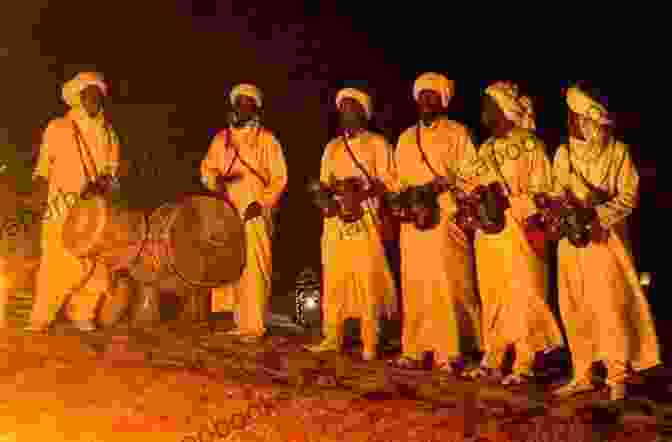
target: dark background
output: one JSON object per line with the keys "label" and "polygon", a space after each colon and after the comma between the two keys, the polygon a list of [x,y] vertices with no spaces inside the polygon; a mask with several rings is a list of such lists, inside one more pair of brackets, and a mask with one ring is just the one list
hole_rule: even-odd
{"label": "dark background", "polygon": [[[278,239],[275,245],[276,297],[289,293],[297,274],[303,267],[319,265],[320,219],[303,192],[308,179],[318,176],[322,149],[334,132],[334,97],[339,88],[349,86],[364,88],[374,97],[375,127],[395,143],[400,132],[415,121],[411,90],[416,75],[428,70],[441,71],[457,81],[457,93],[450,106],[450,115],[476,130],[478,126],[479,96],[490,81],[482,78],[501,74],[526,78],[518,84],[535,99],[539,131],[552,155],[564,133],[565,109],[560,93],[567,81],[553,78],[552,73],[588,76],[592,73],[559,59],[547,70],[539,60],[540,52],[504,49],[496,53],[453,27],[459,18],[423,5],[425,16],[415,17],[418,9],[392,3],[368,11],[365,5],[329,1],[299,2],[184,0],[95,2],[31,0],[3,6],[0,21],[0,136],[5,156],[30,157],[48,120],[66,111],[60,100],[61,85],[81,70],[103,71],[112,89],[107,109],[124,143],[124,155],[136,162],[141,173],[128,179],[136,197],[145,204],[159,204],[181,191],[198,189],[198,166],[213,135],[224,126],[230,87],[240,82],[253,82],[265,93],[265,124],[275,132],[282,143],[289,167],[289,188],[280,217]],[[669,206],[655,188],[655,162],[652,149],[640,149],[643,134],[639,114],[642,108],[638,90],[611,76],[603,82],[610,109],[617,113],[621,137],[630,144],[642,176],[642,207],[632,218],[635,253],[640,270],[654,272],[653,253],[646,253],[653,241],[652,212]],[[489,63],[490,56],[508,56],[511,63]],[[655,295],[652,300],[659,317],[665,312]]]}

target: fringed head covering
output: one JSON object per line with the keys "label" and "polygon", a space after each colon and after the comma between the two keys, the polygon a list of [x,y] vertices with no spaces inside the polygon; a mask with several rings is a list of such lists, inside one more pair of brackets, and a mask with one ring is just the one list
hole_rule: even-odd
{"label": "fringed head covering", "polygon": [[484,92],[491,97],[492,97],[507,118],[518,127],[531,130],[536,129],[535,116],[531,99],[527,96],[520,94],[518,86],[511,82],[500,81],[492,84]]}
{"label": "fringed head covering", "polygon": [[577,85],[567,88],[566,97],[567,103],[570,109],[577,114],[590,119],[602,125],[612,125],[614,121],[609,118],[609,112],[604,105],[591,97],[586,93]]}

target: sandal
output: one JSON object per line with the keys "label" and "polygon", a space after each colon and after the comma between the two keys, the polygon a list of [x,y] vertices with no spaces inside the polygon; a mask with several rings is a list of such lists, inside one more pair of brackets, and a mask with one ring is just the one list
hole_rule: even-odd
{"label": "sandal", "polygon": [[451,362],[441,362],[435,364],[435,369],[441,371],[442,373],[449,374],[454,374],[456,371]]}
{"label": "sandal", "polygon": [[323,341],[322,343],[314,345],[304,345],[302,348],[310,352],[316,353],[331,352],[331,351],[340,352],[341,348],[337,345],[326,341]]}
{"label": "sandal", "polygon": [[243,343],[260,343],[263,339],[264,336],[252,335],[241,335],[237,336],[238,340]]}
{"label": "sandal", "polygon": [[388,364],[393,367],[399,369],[406,369],[406,370],[410,369],[412,370],[421,368],[421,361],[411,358],[407,356],[402,356],[395,359],[388,360]]}
{"label": "sandal", "polygon": [[567,384],[553,391],[553,395],[560,398],[565,398],[584,393],[591,392],[596,390],[595,386],[587,380],[577,380],[575,379]]}
{"label": "sandal", "polygon": [[455,374],[461,371],[464,365],[463,359],[458,357],[446,360],[434,360],[434,368],[444,373],[449,374]]}
{"label": "sandal", "polygon": [[529,383],[531,378],[527,375],[520,373],[511,373],[502,379],[501,384],[507,386],[517,386]]}
{"label": "sandal", "polygon": [[497,369],[493,369],[481,366],[465,372],[462,376],[463,378],[476,381],[477,380],[484,380],[501,381],[502,377],[501,371]]}

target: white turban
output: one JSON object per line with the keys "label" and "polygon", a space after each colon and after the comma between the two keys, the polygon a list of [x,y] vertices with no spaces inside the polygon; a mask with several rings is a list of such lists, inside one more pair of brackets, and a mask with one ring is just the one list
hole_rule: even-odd
{"label": "white turban", "polygon": [[513,83],[500,81],[492,84],[484,92],[492,97],[500,108],[506,117],[517,126],[526,129],[534,130],[536,128],[535,121],[535,117],[531,99],[529,97],[520,94],[517,85]]}
{"label": "white turban", "polygon": [[343,99],[348,98],[353,99],[359,103],[364,109],[368,120],[370,120],[372,116],[372,104],[370,96],[360,90],[352,88],[346,88],[339,91],[336,96],[336,104],[337,108],[340,108],[340,104]]}
{"label": "white turban", "polygon": [[437,92],[441,98],[443,107],[447,109],[450,99],[454,96],[455,85],[454,81],[449,79],[443,75],[433,72],[428,72],[419,76],[414,83],[413,94],[415,100],[418,101],[420,93],[424,90],[431,90]]}
{"label": "white turban", "polygon": [[62,90],[62,97],[65,103],[72,108],[80,107],[81,103],[81,92],[87,87],[93,85],[99,88],[101,92],[104,96],[107,96],[108,88],[103,78],[102,74],[94,72],[81,72],[71,80],[65,83]]}
{"label": "white turban", "polygon": [[602,104],[594,100],[577,87],[570,87],[567,91],[566,98],[569,108],[575,113],[604,125],[608,125],[614,122],[608,118],[608,111]]}
{"label": "white turban", "polygon": [[258,107],[260,108],[262,107],[263,97],[261,91],[255,86],[251,84],[239,84],[233,88],[230,94],[230,100],[231,104],[235,106],[237,98],[241,95],[247,96],[254,99]]}

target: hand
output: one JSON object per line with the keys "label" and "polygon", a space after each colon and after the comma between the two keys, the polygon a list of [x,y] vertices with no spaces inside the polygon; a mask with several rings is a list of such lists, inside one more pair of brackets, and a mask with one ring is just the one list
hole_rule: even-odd
{"label": "hand", "polygon": [[442,193],[442,191],[451,188],[455,183],[456,179],[454,174],[450,174],[449,176],[440,176],[435,178],[432,183],[433,190],[438,193]]}
{"label": "hand", "polygon": [[120,181],[116,176],[112,175],[105,175],[100,177],[100,183],[101,189],[105,192],[109,192],[116,191],[120,189]]}
{"label": "hand", "polygon": [[222,175],[218,175],[216,179],[216,185],[217,191],[222,192],[226,191],[227,185],[234,183],[240,180],[242,176],[238,174],[232,174],[226,176]]}
{"label": "hand", "polygon": [[247,206],[244,215],[244,221],[246,222],[262,215],[262,206],[256,201]]}
{"label": "hand", "polygon": [[609,236],[609,232],[607,229],[603,228],[598,218],[597,217],[593,219],[591,225],[591,229],[590,233],[591,237],[591,242],[598,243],[602,243],[606,242]]}
{"label": "hand", "polygon": [[417,208],[413,208],[412,212],[416,227],[424,229],[431,225],[435,215],[434,211],[430,208],[422,207]]}

